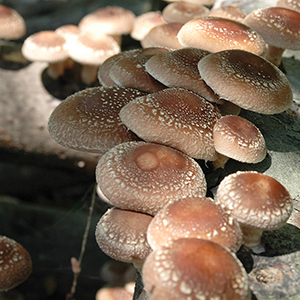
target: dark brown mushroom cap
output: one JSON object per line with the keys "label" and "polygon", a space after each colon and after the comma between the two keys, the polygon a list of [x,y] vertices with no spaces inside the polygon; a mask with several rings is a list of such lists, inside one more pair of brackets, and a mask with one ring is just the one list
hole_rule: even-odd
{"label": "dark brown mushroom cap", "polygon": [[28,278],[31,273],[32,269],[32,264],[30,256],[26,249],[21,245],[14,240],[9,238],[5,236],[0,236],[0,291],[6,291],[11,289],[20,284]]}
{"label": "dark brown mushroom cap", "polygon": [[221,97],[245,109],[264,114],[274,114],[282,112],[291,106],[293,100],[293,96],[290,84],[284,73],[271,63],[262,57],[246,51],[235,49],[209,54],[200,60],[198,66],[200,74],[203,79],[212,89],[217,94]]}
{"label": "dark brown mushroom cap", "polygon": [[188,196],[205,196],[206,192],[206,181],[202,169],[193,159],[179,151],[169,147],[153,143],[137,142],[128,142],[116,146],[102,156],[96,168],[96,180],[100,188],[104,194],[112,204],[119,208],[143,212],[154,215],[166,204]]}
{"label": "dark brown mushroom cap", "polygon": [[215,160],[216,156],[212,135],[213,127],[216,121],[221,115],[215,106],[198,95],[185,89],[177,88],[169,88],[158,92],[136,98],[121,109],[120,113],[120,117],[124,124],[141,138],[146,141],[160,143],[177,149],[197,159]]}
{"label": "dark brown mushroom cap", "polygon": [[224,18],[216,17],[204,17],[189,21],[183,25],[178,34],[178,39],[181,45],[188,47],[196,47],[208,50],[208,51],[215,52],[231,49],[240,49],[252,52],[258,55],[262,55],[266,50],[266,44],[262,37],[257,32],[241,22]]}
{"label": "dark brown mushroom cap", "polygon": [[147,237],[149,244],[153,250],[155,250],[172,240],[182,238],[199,238],[213,241],[235,252],[239,249],[242,243],[242,232],[237,222],[219,205],[211,198],[204,197],[188,197],[166,205],[156,214],[148,226]]}
{"label": "dark brown mushroom cap", "polygon": [[239,116],[233,115],[228,115],[226,116],[222,116],[215,124],[213,131],[213,135],[214,143],[216,151],[226,156],[242,162],[249,163],[257,163],[261,161],[265,158],[266,154],[266,145],[265,140],[259,129],[251,122],[246,119]]}
{"label": "dark brown mushroom cap", "polygon": [[267,44],[283,49],[300,50],[300,13],[293,10],[281,7],[268,7],[255,10],[248,14],[244,20],[244,23],[251,27],[256,31],[263,37]]}
{"label": "dark brown mushroom cap", "polygon": [[183,238],[174,241],[150,253],[143,266],[142,274],[144,285],[152,300],[157,300],[170,299],[174,300],[191,299],[219,299],[242,300],[251,299],[247,274],[241,263],[234,254],[223,247],[211,241],[193,238]]}
{"label": "dark brown mushroom cap", "polygon": [[103,153],[118,144],[127,141],[137,140],[137,137],[124,126],[119,117],[119,111],[123,106],[136,97],[143,95],[143,93],[134,89],[112,86],[110,87],[94,87],[83,90],[73,94],[68,97],[57,106],[53,111],[48,122],[48,130],[51,136],[57,143],[69,148],[77,150],[99,153]]}
{"label": "dark brown mushroom cap", "polygon": [[98,245],[103,252],[112,258],[122,262],[133,263],[137,264],[142,263],[152,250],[147,241],[146,235],[148,226],[153,217],[143,213],[115,208],[108,209],[104,215],[102,216],[97,224],[95,234]]}
{"label": "dark brown mushroom cap", "polygon": [[167,87],[157,80],[148,73],[145,68],[145,63],[155,54],[168,52],[169,50],[165,48],[151,47],[144,50],[129,53],[129,55],[126,55],[115,61],[115,62],[111,67],[109,72],[109,76],[118,86],[129,87],[137,89],[145,92],[150,93],[157,92]]}
{"label": "dark brown mushroom cap", "polygon": [[23,18],[18,12],[11,8],[4,5],[0,5],[0,39],[2,39],[13,40],[18,39],[25,35],[26,30],[26,26],[25,22]]}
{"label": "dark brown mushroom cap", "polygon": [[217,200],[225,210],[226,210],[241,224],[247,226],[264,230],[271,230],[279,228],[286,223],[293,209],[292,199],[289,193],[285,187],[275,179],[267,175],[253,171],[239,171],[225,177],[220,184],[217,191]]}
{"label": "dark brown mushroom cap", "polygon": [[200,76],[198,68],[198,62],[205,56],[212,52],[198,48],[186,47],[184,48],[159,54],[153,56],[146,62],[145,67],[147,72],[156,79],[169,87],[181,87],[193,91],[211,102],[221,103],[223,102],[207,85]]}

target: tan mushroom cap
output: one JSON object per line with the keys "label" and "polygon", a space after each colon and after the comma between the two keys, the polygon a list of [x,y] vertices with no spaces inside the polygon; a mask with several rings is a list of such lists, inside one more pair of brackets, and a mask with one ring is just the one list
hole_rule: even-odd
{"label": "tan mushroom cap", "polygon": [[282,112],[289,108],[293,100],[293,96],[290,84],[287,78],[282,71],[264,58],[246,51],[236,49],[232,49],[210,54],[200,60],[198,66],[200,74],[203,79],[212,89],[217,94],[221,97],[245,109],[264,114],[274,114]]}
{"label": "tan mushroom cap", "polygon": [[165,24],[166,22],[162,16],[162,15],[161,11],[151,11],[142,14],[134,18],[133,27],[131,32],[130,35],[133,39],[140,41],[143,39],[152,28],[158,25]]}
{"label": "tan mushroom cap", "polygon": [[243,11],[240,7],[227,5],[228,6],[221,6],[211,10],[208,15],[208,16],[219,17],[230,19],[240,22],[244,22],[243,21],[247,14]]}
{"label": "tan mushroom cap", "polygon": [[132,300],[133,298],[133,294],[128,291],[123,287],[119,286],[106,286],[108,287],[103,287],[98,290],[95,297],[95,300]]}
{"label": "tan mushroom cap", "polygon": [[120,110],[120,118],[125,125],[136,134],[145,141],[163,144],[177,149],[196,159],[201,159],[212,160],[216,159],[216,154],[213,142],[212,132],[214,124],[221,116],[218,110],[215,106],[198,95],[185,89],[177,88],[168,88],[159,92],[139,97],[129,103]]}
{"label": "tan mushroom cap", "polygon": [[0,235],[0,291],[6,291],[11,289],[15,287],[20,284],[28,278],[32,271],[32,264],[30,256],[26,249],[21,245],[14,240],[9,238],[5,236]]}
{"label": "tan mushroom cap", "polygon": [[81,31],[80,30],[78,26],[73,24],[65,24],[67,25],[63,25],[55,29],[55,32],[64,38],[67,42],[68,43],[70,43],[77,39]]}
{"label": "tan mushroom cap", "polygon": [[223,246],[235,252],[239,249],[242,244],[242,232],[237,222],[211,198],[205,197],[188,197],[166,205],[156,214],[148,226],[147,235],[148,242],[152,249],[155,250],[172,240],[183,238],[197,238],[210,240]]}
{"label": "tan mushroom cap", "polygon": [[246,235],[247,229],[258,229],[258,235],[257,239],[252,233],[245,238],[245,245],[249,247],[255,247],[259,245],[261,235],[263,230],[272,230],[277,229],[284,225],[288,219],[292,211],[293,207],[292,199],[286,188],[279,182],[275,179],[265,174],[259,173],[255,171],[239,171],[225,177],[221,182],[217,190],[217,202],[227,211],[240,223],[241,227]]}
{"label": "tan mushroom cap", "polygon": [[209,13],[209,9],[203,5],[199,4],[180,1],[181,2],[174,2],[167,5],[162,11],[162,15],[165,21],[169,23],[174,22],[185,23],[193,19],[199,18],[200,17],[207,16]]}
{"label": "tan mushroom cap", "polygon": [[147,241],[146,235],[148,226],[150,223],[153,217],[147,214],[134,211],[125,210],[114,207],[107,210],[105,214],[100,219],[97,224],[95,234],[98,245],[105,254],[116,260],[133,264],[138,265],[142,264],[151,251],[151,248]]}
{"label": "tan mushroom cap", "polygon": [[26,31],[26,26],[25,22],[23,18],[18,12],[11,8],[4,5],[0,5],[0,39],[2,39],[13,40],[18,39],[25,35]]}
{"label": "tan mushroom cap", "polygon": [[145,262],[143,267],[142,274],[144,285],[152,300],[161,300],[170,299],[174,300],[191,299],[219,299],[242,300],[247,300],[251,299],[247,274],[241,263],[237,258],[235,254],[229,251],[225,248],[211,241],[193,238],[183,238],[174,241],[150,253]]}
{"label": "tan mushroom cap", "polygon": [[[213,5],[215,2],[215,0],[185,0],[185,2],[196,4],[199,4],[204,5],[209,7]],[[167,2],[180,2],[183,0],[164,0]]]}
{"label": "tan mushroom cap", "polygon": [[300,1],[298,0],[278,0],[276,4],[276,6],[281,7],[287,8],[298,12],[300,13]]}
{"label": "tan mushroom cap", "polygon": [[213,131],[213,136],[215,148],[217,152],[226,156],[242,162],[249,163],[257,163],[262,161],[266,156],[266,145],[265,140],[259,129],[251,122],[244,118],[239,116],[233,115],[222,116],[222,117],[216,121]]}
{"label": "tan mushroom cap", "polygon": [[186,47],[184,48],[159,54],[153,56],[146,62],[145,67],[147,72],[156,79],[168,87],[179,87],[187,89],[196,93],[203,97],[209,101],[219,103],[225,102],[221,100],[204,81],[199,74],[198,63],[203,57],[211,53],[211,52],[198,48]]}
{"label": "tan mushroom cap", "polygon": [[133,12],[122,7],[116,6],[105,6],[107,7],[100,8],[88,14],[81,19],[78,26],[82,32],[97,33],[105,34],[110,35],[117,35],[128,34],[131,32],[135,16]]}
{"label": "tan mushroom cap", "polygon": [[127,141],[137,140],[136,136],[129,131],[120,120],[119,115],[120,109],[127,103],[137,97],[143,95],[143,93],[134,89],[113,86],[109,87],[93,87],[82,90],[69,96],[54,109],[48,121],[48,130],[51,136],[57,143],[69,148],[81,151],[85,151],[97,153],[103,153],[107,151],[117,144]]}
{"label": "tan mushroom cap", "polygon": [[129,87],[137,89],[145,92],[150,93],[157,92],[167,87],[157,80],[148,73],[145,68],[145,63],[154,55],[160,53],[164,53],[169,51],[168,49],[159,47],[152,47],[139,51],[131,52],[124,55],[119,59],[117,59],[111,67],[109,71],[109,76],[117,85],[125,87]]}
{"label": "tan mushroom cap", "polygon": [[179,151],[169,147],[153,143],[137,142],[128,142],[116,146],[102,156],[96,168],[96,180],[101,190],[113,205],[122,209],[138,211],[154,215],[166,204],[189,196],[205,196],[206,192],[206,182],[205,177],[201,168],[196,161]]}
{"label": "tan mushroom cap", "polygon": [[216,52],[229,49],[241,49],[260,55],[264,54],[266,51],[266,44],[262,37],[255,31],[248,26],[242,23],[237,21],[219,17],[204,17],[189,21],[183,25],[178,34],[178,39],[180,44],[186,47],[195,47],[205,49],[212,52]]}

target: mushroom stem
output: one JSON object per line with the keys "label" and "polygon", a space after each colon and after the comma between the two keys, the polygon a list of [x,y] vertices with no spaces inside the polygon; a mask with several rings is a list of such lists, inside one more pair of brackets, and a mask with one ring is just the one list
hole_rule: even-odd
{"label": "mushroom stem", "polygon": [[97,80],[97,74],[99,66],[95,65],[90,65],[84,64],[82,65],[81,74],[81,78],[82,82],[86,84],[86,85],[90,85],[91,84]]}
{"label": "mushroom stem", "polygon": [[65,70],[65,61],[58,61],[60,62],[50,63],[49,64],[47,68],[47,75],[51,78],[55,80],[56,79],[63,75],[63,74]]}
{"label": "mushroom stem", "polygon": [[279,67],[281,63],[282,55],[285,50],[286,49],[276,47],[274,46],[268,45],[267,51],[265,55],[265,58],[276,66]]}
{"label": "mushroom stem", "polygon": [[243,233],[243,245],[247,248],[251,248],[251,249],[259,247],[261,244],[261,239],[263,231],[263,230],[247,226],[240,223],[240,226]]}

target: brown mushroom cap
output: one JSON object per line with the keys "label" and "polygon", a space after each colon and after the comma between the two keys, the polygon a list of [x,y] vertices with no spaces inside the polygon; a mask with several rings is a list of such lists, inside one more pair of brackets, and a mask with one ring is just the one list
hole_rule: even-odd
{"label": "brown mushroom cap", "polygon": [[259,129],[252,123],[246,119],[239,116],[233,115],[222,116],[222,117],[216,121],[213,131],[213,136],[215,148],[217,152],[226,156],[242,162],[249,163],[256,163],[260,162],[265,158],[266,154],[266,147],[265,140]]}
{"label": "brown mushroom cap", "polygon": [[98,87],[88,88],[73,94],[68,97],[55,108],[50,117],[48,123],[48,130],[51,136],[57,143],[69,148],[77,150],[99,153],[103,153],[118,144],[127,141],[137,140],[136,136],[129,131],[122,123],[119,117],[119,111],[125,104],[137,97],[143,95],[143,93],[134,89],[113,86],[109,87]]}
{"label": "brown mushroom cap", "polygon": [[104,194],[112,204],[119,208],[143,212],[154,215],[166,204],[188,196],[205,196],[206,192],[206,181],[202,169],[193,159],[179,151],[159,144],[140,142],[128,142],[116,146],[102,156],[96,168],[96,180],[100,188]]}
{"label": "brown mushroom cap", "polygon": [[181,2],[176,2],[168,4],[162,11],[162,15],[165,20],[169,23],[174,22],[185,23],[193,19],[199,18],[204,16],[208,16],[209,10],[206,6],[199,4],[180,1]]}
{"label": "brown mushroom cap", "polygon": [[18,39],[25,35],[26,30],[26,26],[25,22],[23,18],[18,12],[11,8],[4,5],[0,5],[0,39],[2,39],[13,40]]}
{"label": "brown mushroom cap", "polygon": [[211,198],[205,197],[188,197],[166,205],[156,214],[148,226],[147,237],[149,244],[153,250],[155,250],[172,240],[182,238],[199,238],[213,241],[235,252],[239,249],[242,243],[242,233],[238,223]]}
{"label": "brown mushroom cap", "polygon": [[88,14],[81,19],[78,26],[82,32],[97,33],[105,34],[110,35],[117,35],[128,34],[131,32],[135,16],[133,12],[124,8],[117,6],[105,6],[107,7],[100,8]]}
{"label": "brown mushroom cap", "polygon": [[265,114],[274,114],[282,112],[291,106],[293,100],[293,96],[290,84],[284,73],[271,63],[262,57],[246,51],[235,49],[209,54],[200,60],[198,66],[200,74],[203,79],[212,89],[217,94],[221,97],[245,109]]}
{"label": "brown mushroom cap", "polygon": [[168,88],[159,92],[139,97],[135,99],[122,108],[120,112],[120,117],[123,123],[143,140],[163,144],[177,149],[196,159],[201,159],[214,160],[216,156],[212,135],[213,127],[216,121],[221,115],[215,106],[200,96],[187,90],[179,88]]}
{"label": "brown mushroom cap", "polygon": [[260,241],[260,237],[263,230],[273,230],[279,228],[285,224],[289,217],[293,208],[292,199],[289,193],[285,187],[275,179],[267,175],[253,171],[239,171],[225,177],[221,182],[217,190],[217,202],[237,220],[245,232],[249,226],[249,228],[257,229],[261,231],[260,235],[256,241],[251,240],[249,244],[247,240],[245,240],[246,246],[258,246]]}
{"label": "brown mushroom cap", "polygon": [[278,0],[276,4],[276,6],[281,7],[287,8],[293,10],[294,10],[300,13],[300,1],[298,0]]}
{"label": "brown mushroom cap", "polygon": [[180,44],[186,47],[195,47],[205,49],[212,52],[216,52],[231,49],[241,49],[260,55],[266,52],[266,44],[262,37],[255,31],[248,26],[238,21],[217,17],[204,17],[189,21],[183,25],[178,34],[178,39]]}
{"label": "brown mushroom cap", "polygon": [[25,281],[31,273],[32,269],[32,264],[30,256],[26,249],[21,245],[14,240],[9,238],[5,236],[0,236],[0,291],[6,291],[11,289]]}
{"label": "brown mushroom cap", "polygon": [[209,51],[197,48],[186,47],[184,48],[159,54],[153,56],[146,62],[145,67],[147,72],[156,79],[168,87],[179,87],[187,89],[196,93],[203,97],[209,101],[219,103],[224,103],[219,98],[203,80],[199,74],[198,63],[203,57],[211,53]]}
{"label": "brown mushroom cap", "polygon": [[239,22],[243,22],[243,21],[246,16],[246,14],[240,7],[227,5],[225,6],[221,6],[213,9],[209,12],[208,16],[220,17],[234,20]]}
{"label": "brown mushroom cap", "polygon": [[95,234],[98,245],[103,252],[112,258],[123,262],[132,263],[136,265],[142,264],[151,251],[151,248],[148,243],[146,238],[147,228],[153,217],[143,213],[115,208],[108,209],[104,215],[100,219],[97,225]]}
{"label": "brown mushroom cap", "polygon": [[142,274],[144,285],[152,300],[161,300],[170,299],[174,300],[191,299],[219,299],[242,300],[251,299],[247,274],[241,263],[234,254],[223,247],[211,241],[193,238],[183,238],[174,241],[154,251],[147,257],[143,267]]}

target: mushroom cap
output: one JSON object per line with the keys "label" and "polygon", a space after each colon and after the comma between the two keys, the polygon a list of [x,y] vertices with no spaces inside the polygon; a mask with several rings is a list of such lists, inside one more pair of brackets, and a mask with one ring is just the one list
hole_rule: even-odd
{"label": "mushroom cap", "polygon": [[132,300],[133,298],[133,294],[128,291],[123,287],[119,286],[106,286],[108,287],[103,287],[98,290],[95,297],[95,300]]}
{"label": "mushroom cap", "polygon": [[237,220],[241,224],[246,226],[263,230],[273,230],[279,228],[286,223],[293,209],[292,199],[289,193],[285,187],[275,179],[265,174],[259,173],[255,171],[239,171],[225,177],[221,182],[217,190],[217,202]]}
{"label": "mushroom cap", "polygon": [[162,16],[162,15],[161,11],[149,11],[138,16],[134,19],[132,31],[131,30],[130,36],[134,39],[140,41],[143,39],[152,28],[158,25],[165,24],[166,22]]}
{"label": "mushroom cap", "polygon": [[128,34],[131,32],[135,16],[133,12],[124,8],[117,6],[105,6],[107,7],[100,8],[88,14],[81,19],[78,26],[82,32],[97,33],[105,34],[110,35],[117,35]]}
{"label": "mushroom cap", "polygon": [[48,130],[52,138],[59,144],[69,148],[81,151],[85,151],[99,153],[103,153],[120,143],[128,141],[137,140],[136,136],[126,128],[119,118],[119,111],[124,105],[136,97],[143,95],[143,93],[135,89],[112,86],[110,87],[91,87],[75,93],[69,96],[55,108],[49,118],[48,125]]}
{"label": "mushroom cap", "polygon": [[257,55],[243,50],[236,49],[232,49],[210,54],[199,61],[198,67],[200,74],[203,79],[212,89],[217,94],[221,97],[245,109],[264,114],[274,114],[282,112],[291,106],[293,99],[293,95],[289,81],[282,71],[267,60]]}
{"label": "mushroom cap", "polygon": [[146,236],[148,226],[153,217],[143,213],[121,209],[114,207],[106,211],[97,224],[95,234],[98,245],[105,254],[116,260],[129,263],[142,263],[152,250],[147,241]]}
{"label": "mushroom cap", "polygon": [[147,34],[141,41],[141,44],[143,48],[152,47],[163,47],[171,49],[179,49],[184,47],[179,43],[177,36],[177,35],[183,24],[178,22],[173,22],[175,23],[169,23],[158,25],[152,28]]}
{"label": "mushroom cap", "polygon": [[157,80],[148,73],[145,68],[145,63],[154,55],[160,53],[164,53],[169,51],[168,49],[159,47],[151,47],[144,50],[133,52],[128,53],[128,55],[125,55],[119,59],[117,59],[111,67],[109,72],[109,76],[117,85],[125,87],[129,87],[137,89],[145,92],[150,93],[157,92],[167,87]]}
{"label": "mushroom cap", "polygon": [[287,8],[298,12],[300,13],[300,1],[298,0],[278,0],[276,4],[276,6],[281,7]]}
{"label": "mushroom cap", "polygon": [[293,10],[281,7],[268,7],[255,10],[248,14],[244,20],[244,23],[251,27],[256,31],[263,37],[267,44],[283,49],[298,50],[300,49],[300,13]]}
{"label": "mushroom cap", "polygon": [[65,24],[67,25],[63,25],[55,29],[55,32],[61,36],[66,40],[68,44],[72,43],[73,41],[77,39],[80,33],[80,30],[78,26],[77,25],[69,24]]}
{"label": "mushroom cap", "polygon": [[221,6],[213,9],[209,12],[208,16],[219,17],[230,19],[240,22],[244,22],[243,21],[246,16],[246,14],[240,7],[227,5],[225,6]]}
{"label": "mushroom cap", "polygon": [[170,299],[174,300],[191,299],[218,299],[243,300],[250,299],[249,285],[247,274],[241,263],[234,254],[218,244],[207,240],[192,238],[184,238],[173,241],[150,253],[143,266],[142,275],[144,285],[152,300],[159,300]]}
{"label": "mushroom cap", "polygon": [[161,91],[136,98],[121,109],[120,114],[120,118],[125,125],[136,134],[145,141],[163,144],[177,149],[196,159],[201,159],[214,160],[216,156],[212,135],[214,125],[217,119],[222,116],[215,106],[198,95],[185,89],[179,88],[168,88]]}
{"label": "mushroom cap", "polygon": [[[216,0],[185,0],[185,2],[196,4],[199,4],[204,5],[209,7],[213,5],[215,1]],[[180,2],[183,0],[164,0],[167,2]]]}
{"label": "mushroom cap", "polygon": [[206,6],[199,4],[180,1],[181,2],[174,2],[167,5],[162,11],[162,15],[165,21],[169,23],[174,22],[185,23],[193,19],[194,19],[208,15],[209,11],[209,10]]}
{"label": "mushroom cap", "polygon": [[240,22],[234,20],[218,17],[211,17],[207,16],[207,17],[198,18],[190,21],[184,24],[178,33],[178,39],[180,44],[186,47],[195,47],[205,49],[212,52],[216,52],[231,49],[241,49],[260,55],[264,54],[266,51],[266,44],[263,38],[258,33],[248,26]]}
{"label": "mushroom cap", "polygon": [[217,152],[241,162],[250,163],[257,163],[262,161],[266,156],[266,145],[265,140],[259,129],[251,122],[246,119],[239,116],[233,115],[222,116],[222,117],[216,121],[213,131],[213,136],[215,148]]}
{"label": "mushroom cap", "polygon": [[30,256],[26,249],[21,245],[14,240],[9,238],[5,236],[0,235],[0,291],[6,291],[11,289],[15,287],[20,284],[28,278],[31,273],[32,269],[32,264]]}
{"label": "mushroom cap", "polygon": [[187,89],[196,93],[203,97],[209,101],[219,103],[223,103],[200,76],[198,68],[198,62],[205,56],[212,53],[203,49],[188,47],[184,48],[155,55],[148,60],[145,65],[146,71],[157,80],[169,87],[179,87]]}
{"label": "mushroom cap", "polygon": [[4,5],[0,5],[0,39],[4,39],[11,40],[18,39],[25,35],[26,31],[26,26],[25,22],[23,18],[18,12],[11,8]]}
{"label": "mushroom cap", "polygon": [[116,146],[102,156],[97,165],[96,170],[96,180],[100,188],[104,194],[112,204],[119,208],[143,212],[154,215],[166,204],[188,196],[205,196],[206,192],[206,182],[204,174],[198,163],[190,157],[175,149],[158,144],[141,142],[127,142]]}
{"label": "mushroom cap", "polygon": [[148,226],[147,235],[148,242],[152,249],[155,250],[172,240],[182,238],[197,238],[210,240],[223,246],[235,252],[239,249],[242,243],[242,232],[237,222],[219,205],[211,198],[204,197],[188,197],[166,205],[156,214]]}
{"label": "mushroom cap", "polygon": [[63,61],[68,58],[67,43],[65,39],[56,32],[49,30],[41,31],[33,34],[26,38],[22,46],[22,53],[27,60],[34,61],[42,61],[52,63]]}
{"label": "mushroom cap", "polygon": [[94,65],[98,66],[102,64],[107,58],[120,52],[120,47],[117,41],[112,37],[107,35],[95,36],[91,34],[87,33],[81,33],[76,40],[74,40],[68,50],[68,53],[71,58],[79,63],[89,65]]}

